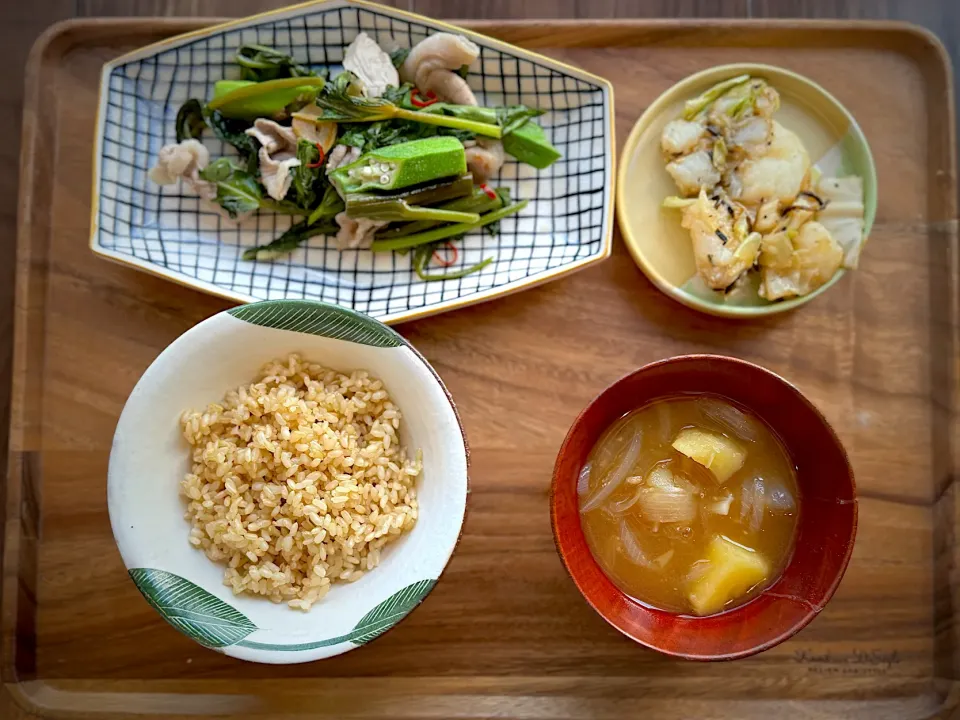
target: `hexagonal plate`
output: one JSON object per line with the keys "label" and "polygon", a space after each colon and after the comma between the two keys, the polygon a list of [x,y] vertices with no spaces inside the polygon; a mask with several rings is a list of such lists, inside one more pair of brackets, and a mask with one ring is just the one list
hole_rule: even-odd
{"label": "hexagonal plate", "polygon": [[[316,299],[336,303],[390,322],[399,322],[490,299],[552,279],[606,258],[611,250],[614,161],[613,97],[611,85],[601,78],[503,42],[405,12],[352,0],[326,0],[215,26],[162,41],[106,63],[102,76],[94,182],[95,193],[90,247],[101,255],[194,288],[242,302],[266,299]],[[238,45],[251,42],[273,46],[307,65],[326,65],[337,73],[346,47],[360,30],[383,42],[389,36],[404,48],[437,31],[462,32],[482,48],[467,79],[482,104],[500,105],[522,103],[547,110],[539,121],[564,157],[541,172],[509,159],[492,185],[508,186],[514,198],[531,200],[520,214],[503,220],[496,236],[479,229],[465,238],[453,271],[492,256],[495,261],[481,272],[460,279],[423,283],[412,270],[410,255],[359,250],[338,251],[332,238],[316,237],[290,255],[271,262],[242,260],[243,249],[271,241],[290,225],[290,217],[260,211],[239,224],[224,218],[187,190],[176,186],[157,187],[147,176],[161,146],[174,141],[174,120],[179,107],[188,97],[208,98],[215,80],[240,75],[232,59]],[[202,139],[213,157],[236,154],[207,131]]]}

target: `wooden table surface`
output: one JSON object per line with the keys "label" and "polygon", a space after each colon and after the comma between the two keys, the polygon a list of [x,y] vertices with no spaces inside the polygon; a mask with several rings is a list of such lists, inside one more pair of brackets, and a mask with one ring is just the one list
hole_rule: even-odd
{"label": "wooden table surface", "polygon": [[[291,4],[298,0],[43,0],[26,2],[0,1],[0,64],[6,79],[0,86],[0,163],[4,170],[0,175],[0,356],[0,462],[6,467],[12,339],[12,308],[19,165],[24,66],[30,49],[36,38],[53,23],[75,17],[112,16],[195,16],[218,17],[243,16]],[[522,19],[527,18],[689,18],[693,17],[894,19],[916,23],[935,32],[945,44],[956,65],[960,50],[960,0],[387,0],[383,3],[440,18]]]}
{"label": "wooden table surface", "polygon": [[[11,344],[12,286],[16,223],[23,70],[28,51],[38,35],[51,24],[66,18],[109,15],[174,16],[240,16],[288,4],[287,0],[36,0],[23,4],[7,0],[0,2],[0,61],[8,80],[0,85],[0,131],[4,140],[0,146],[6,172],[0,174],[0,253],[5,261],[0,266],[0,330],[0,459],[5,465]],[[433,16],[451,18],[605,17],[640,17],[889,18],[911,21],[930,28],[941,37],[955,61],[960,51],[960,0],[553,0],[393,0],[390,4]],[[5,507],[2,488],[0,484],[0,507]]]}

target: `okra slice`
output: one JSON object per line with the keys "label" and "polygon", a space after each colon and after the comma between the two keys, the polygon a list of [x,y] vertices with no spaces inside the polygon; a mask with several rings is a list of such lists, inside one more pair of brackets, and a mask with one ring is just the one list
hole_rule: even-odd
{"label": "okra slice", "polygon": [[349,193],[377,190],[384,191],[395,190],[467,173],[464,147],[460,141],[451,136],[436,136],[381,148],[361,156],[357,161],[337,169],[330,176],[343,196]]}

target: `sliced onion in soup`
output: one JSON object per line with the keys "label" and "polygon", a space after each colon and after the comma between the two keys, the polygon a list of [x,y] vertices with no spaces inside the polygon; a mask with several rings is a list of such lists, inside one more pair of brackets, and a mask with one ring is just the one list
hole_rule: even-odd
{"label": "sliced onion in soup", "polygon": [[708,397],[701,397],[696,401],[701,414],[707,419],[712,421],[737,438],[751,442],[756,442],[759,437],[759,433],[752,419],[733,406],[723,401]]}
{"label": "sliced onion in soup", "polygon": [[648,476],[646,481],[649,486],[657,488],[676,488],[692,494],[698,493],[697,487],[681,474],[673,472],[666,465],[659,464],[653,468]]}
{"label": "sliced onion in soup", "polygon": [[674,476],[670,469],[663,465],[657,465],[652,469],[647,478],[647,483],[650,487],[669,488],[674,487]]}
{"label": "sliced onion in soup", "polygon": [[689,522],[695,518],[697,511],[697,498],[692,494],[676,487],[667,488],[655,487],[642,488],[637,503],[645,520],[655,523],[668,523]]}
{"label": "sliced onion in soup", "polygon": [[617,515],[625,513],[633,507],[639,499],[643,489],[642,487],[636,490],[632,495],[625,499],[615,502],[610,502],[604,507],[613,514]]}
{"label": "sliced onion in soup", "polygon": [[767,479],[765,486],[767,494],[767,503],[768,507],[774,510],[785,512],[791,512],[797,509],[796,500],[786,484],[779,480],[773,479]]}
{"label": "sliced onion in soup", "polygon": [[783,481],[757,476],[744,482],[741,499],[740,518],[741,523],[747,524],[751,531],[755,532],[759,530],[765,514],[768,509],[774,512],[783,513],[791,512],[796,510],[796,500]]}
{"label": "sliced onion in soup", "polygon": [[578,495],[582,496],[588,493],[591,468],[591,463],[587,462],[579,474],[577,487]]}
{"label": "sliced onion in soup", "polygon": [[633,437],[620,462],[601,481],[600,487],[588,498],[581,504],[580,512],[588,512],[601,506],[617,489],[626,479],[639,457],[641,446],[642,434],[637,432]]}
{"label": "sliced onion in soup", "polygon": [[620,538],[624,553],[632,562],[642,567],[652,569],[653,564],[641,547],[638,538],[625,519],[620,521]]}
{"label": "sliced onion in soup", "polygon": [[670,561],[674,555],[675,551],[671,548],[666,552],[656,558],[654,562],[660,569],[664,568]]}
{"label": "sliced onion in soup", "polygon": [[757,532],[761,527],[767,504],[765,480],[758,476],[744,481],[742,489],[740,513],[740,524],[747,526],[751,532]]}
{"label": "sliced onion in soup", "polygon": [[600,444],[593,461],[593,467],[602,475],[612,470],[623,447],[627,446],[633,434],[633,429],[630,423],[626,423],[621,420],[616,423],[608,439]]}

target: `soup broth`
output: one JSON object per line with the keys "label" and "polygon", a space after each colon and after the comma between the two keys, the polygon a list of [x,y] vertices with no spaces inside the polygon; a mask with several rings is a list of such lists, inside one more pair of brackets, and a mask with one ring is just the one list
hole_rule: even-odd
{"label": "soup broth", "polygon": [[652,607],[685,614],[708,615],[728,610],[749,601],[775,582],[790,559],[796,530],[800,502],[794,465],[774,432],[760,418],[722,398],[707,396],[663,399],[626,415],[605,432],[592,451],[579,479],[581,522],[590,550],[605,573],[628,595]]}

